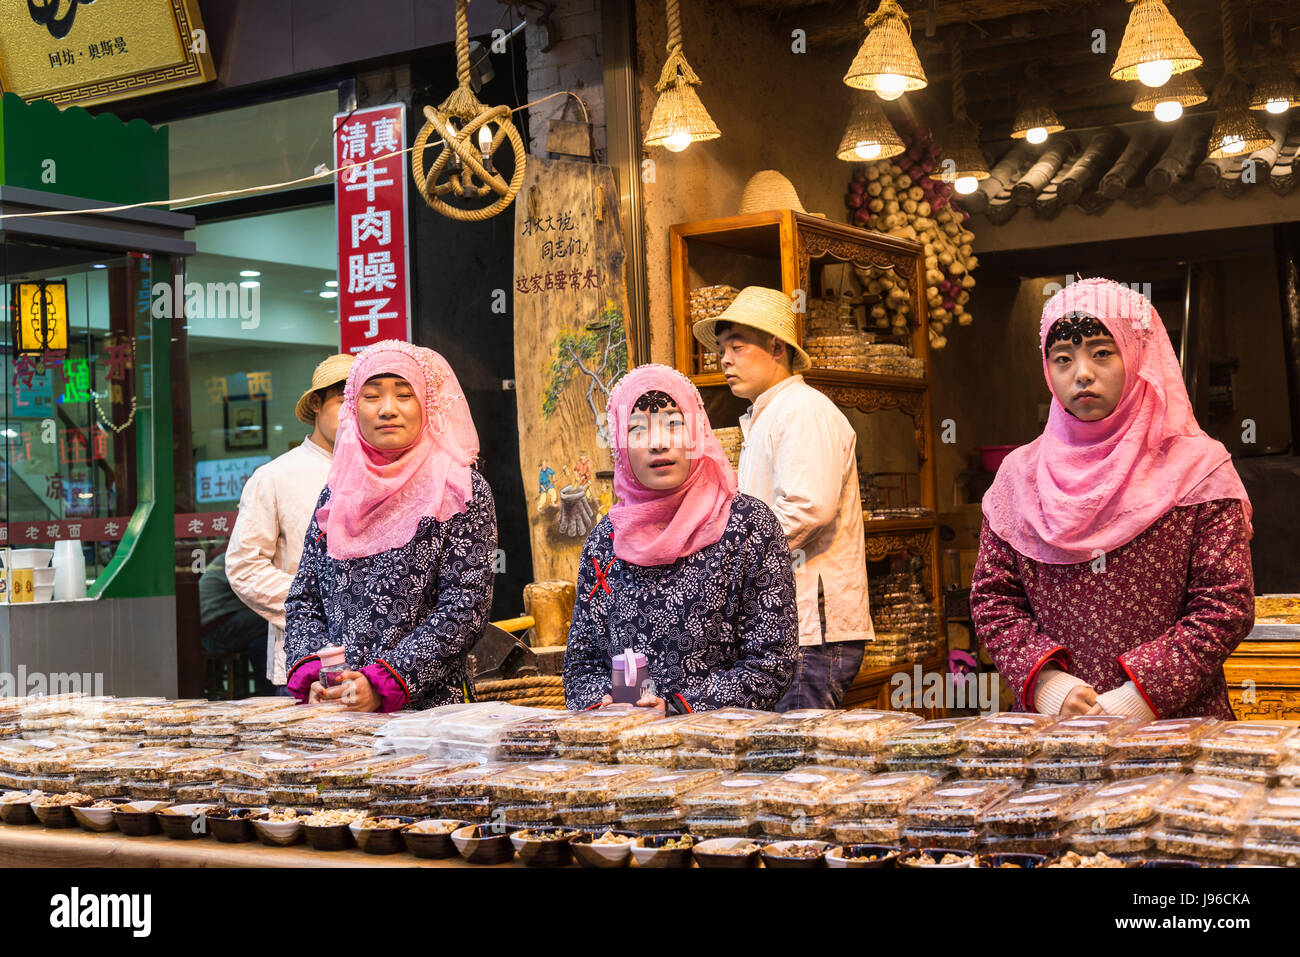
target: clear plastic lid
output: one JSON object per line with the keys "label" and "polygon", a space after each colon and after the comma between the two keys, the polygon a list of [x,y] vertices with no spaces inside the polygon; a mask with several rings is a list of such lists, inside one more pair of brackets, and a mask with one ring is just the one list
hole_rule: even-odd
{"label": "clear plastic lid", "polygon": [[1118,781],[1104,785],[1084,797],[1067,812],[1067,821],[1095,830],[1124,830],[1142,825],[1156,818],[1160,799],[1181,780],[1178,776],[1157,775]]}
{"label": "clear plastic lid", "polygon": [[64,747],[50,750],[40,749],[22,755],[13,762],[15,771],[31,773],[70,772],[74,764],[81,767],[92,766],[91,761],[96,758],[103,759],[105,767],[114,770],[128,763],[138,767],[164,767],[170,764],[205,756],[214,752],[194,753],[195,749],[123,749],[120,744],[82,744],[78,746]]}
{"label": "clear plastic lid", "polygon": [[425,757],[404,766],[374,775],[370,780],[370,785],[376,794],[395,795],[426,794],[443,798],[486,797],[486,782],[491,776],[511,765],[467,765],[463,762]]}
{"label": "clear plastic lid", "polygon": [[1038,736],[1041,756],[1074,758],[1103,757],[1109,754],[1116,739],[1140,725],[1139,719],[1126,716],[1100,714],[1096,715],[1079,715],[1060,719],[1041,730]]}
{"label": "clear plastic lid", "polygon": [[729,775],[684,794],[681,798],[681,802],[691,818],[712,819],[747,816],[752,817],[757,806],[757,797],[761,789],[773,780],[773,775],[747,773]]}
{"label": "clear plastic lid", "polygon": [[824,750],[862,754],[873,754],[881,749],[887,737],[910,726],[922,723],[923,719],[914,713],[861,709],[855,709],[834,714],[820,723],[816,730],[816,747]]}
{"label": "clear plastic lid", "polygon": [[982,812],[978,818],[978,823],[994,831],[1004,833],[1028,833],[1057,830],[1066,824],[1066,812],[1086,794],[1085,790],[1075,787],[1046,787],[1010,793]]}
{"label": "clear plastic lid", "polygon": [[787,839],[822,840],[830,836],[832,821],[828,815],[792,815],[764,813],[760,810],[753,820],[764,834]]}
{"label": "clear plastic lid", "polygon": [[1220,834],[1231,834],[1238,830],[1256,802],[1264,796],[1266,790],[1262,785],[1228,779],[1193,775],[1181,781],[1164,794],[1157,805],[1164,825],[1175,829]]}
{"label": "clear plastic lid", "polygon": [[1190,717],[1159,720],[1142,725],[1116,738],[1114,743],[1119,759],[1186,757],[1196,755],[1202,739],[1219,725],[1217,719],[1205,717]]}
{"label": "clear plastic lid", "polygon": [[941,776],[924,772],[900,772],[866,777],[854,785],[836,794],[831,801],[836,816],[851,818],[872,818],[895,817],[901,814],[911,802],[938,786],[941,780]]}
{"label": "clear plastic lid", "polygon": [[373,734],[389,722],[388,715],[380,713],[350,712],[338,712],[311,718],[288,725],[284,730],[285,738],[290,741],[305,740],[331,741],[348,735],[361,734]]}
{"label": "clear plastic lid", "polygon": [[266,764],[267,781],[271,784],[290,784],[305,783],[316,780],[322,769],[343,765],[366,757],[371,753],[363,749],[336,749],[334,750],[314,751],[304,755],[296,755],[280,761],[271,761]]}
{"label": "clear plastic lid", "polygon": [[1040,756],[1029,760],[1029,766],[1036,780],[1055,783],[1081,781],[1101,781],[1109,775],[1106,759],[1099,757],[1080,757],[1076,758]]}
{"label": "clear plastic lid", "polygon": [[1012,785],[998,781],[956,781],[941,785],[911,803],[904,812],[904,820],[909,827],[963,828],[973,826],[981,813],[1013,789]]}
{"label": "clear plastic lid", "polygon": [[830,827],[831,833],[834,840],[841,843],[899,843],[903,836],[903,824],[900,817],[882,817],[851,820],[832,819]]}
{"label": "clear plastic lid", "polygon": [[1032,771],[1027,759],[1020,756],[998,756],[966,752],[951,757],[948,762],[960,777],[973,778],[1009,778],[1026,779],[1031,775]]}
{"label": "clear plastic lid", "polygon": [[954,754],[962,750],[962,745],[958,738],[958,734],[975,723],[979,718],[968,717],[964,718],[950,718],[920,722],[894,731],[884,740],[884,747],[894,756],[932,757]]}
{"label": "clear plastic lid", "polygon": [[563,760],[606,763],[613,764],[617,762],[617,754],[620,746],[616,742],[597,744],[559,744],[555,750],[555,756]]}
{"label": "clear plastic lid", "polygon": [[676,802],[683,796],[697,788],[720,780],[722,772],[715,770],[674,771],[667,772],[660,768],[655,768],[652,774],[627,783],[614,798],[621,809],[628,810],[650,806],[657,807]]}
{"label": "clear plastic lid", "polygon": [[660,773],[661,769],[646,765],[615,765],[590,769],[563,781],[553,793],[557,804],[577,806],[612,803],[630,784]]}
{"label": "clear plastic lid", "polygon": [[1116,757],[1106,759],[1107,775],[1118,780],[1155,776],[1179,776],[1189,771],[1193,762],[1192,757],[1176,757],[1123,759]]}
{"label": "clear plastic lid", "polygon": [[1140,854],[1152,846],[1151,833],[1155,825],[1151,822],[1132,828],[1116,830],[1094,830],[1083,821],[1070,827],[1066,834],[1066,838],[1071,847],[1083,854],[1094,854],[1100,852],[1110,855],[1123,855]]}
{"label": "clear plastic lid", "polygon": [[792,816],[796,814],[817,815],[827,811],[837,793],[859,783],[864,777],[858,772],[847,769],[804,765],[780,775],[761,789],[758,797],[760,813]]}
{"label": "clear plastic lid", "polygon": [[572,713],[556,725],[556,732],[563,745],[617,745],[621,734],[626,730],[658,720],[661,715],[656,710],[628,704],[614,704],[585,711]]}
{"label": "clear plastic lid", "polygon": [[426,759],[415,755],[377,754],[370,753],[353,761],[321,769],[317,778],[322,786],[334,788],[369,787],[372,778],[409,767]]}
{"label": "clear plastic lid", "polygon": [[623,731],[619,738],[620,749],[631,751],[638,750],[650,750],[675,747],[681,743],[680,729],[684,722],[690,719],[693,715],[677,715],[641,724]]}
{"label": "clear plastic lid", "polygon": [[924,756],[887,754],[884,758],[884,764],[887,771],[893,773],[908,771],[921,771],[946,776],[951,772],[950,763],[952,754]]}
{"label": "clear plastic lid", "polygon": [[228,753],[222,769],[223,778],[228,782],[260,787],[265,785],[269,766],[280,761],[285,761],[295,758],[308,758],[316,752],[307,749],[271,748],[255,748],[242,751]]}
{"label": "clear plastic lid", "polygon": [[1201,743],[1203,756],[1210,761],[1255,766],[1276,767],[1282,763],[1288,752],[1288,741],[1294,737],[1297,729],[1293,726],[1279,723],[1249,722],[1226,722],[1204,737]]}
{"label": "clear plastic lid", "polygon": [[978,755],[1016,757],[1025,757],[1037,751],[1039,733],[1056,721],[1056,717],[1037,714],[1003,713],[982,718],[958,731],[957,740],[963,743],[971,754]]}
{"label": "clear plastic lid", "polygon": [[748,747],[753,750],[809,749],[815,747],[818,727],[830,718],[846,712],[836,709],[797,709],[770,716],[767,720],[754,725],[749,734]]}
{"label": "clear plastic lid", "polygon": [[1247,824],[1251,835],[1267,840],[1300,843],[1300,787],[1280,787],[1267,792],[1263,800],[1255,804],[1248,815]]}
{"label": "clear plastic lid", "polygon": [[540,800],[553,791],[561,784],[591,769],[591,763],[559,760],[549,760],[540,762],[513,765],[492,776],[488,784],[489,795],[499,802],[518,802]]}
{"label": "clear plastic lid", "polygon": [[740,770],[745,762],[746,752],[719,751],[706,749],[691,749],[680,747],[674,750],[673,758],[675,767],[693,769],[712,769],[733,771]]}
{"label": "clear plastic lid", "polygon": [[730,707],[713,711],[699,712],[688,717],[679,730],[683,747],[689,749],[699,749],[726,752],[734,752],[747,749],[750,731],[756,726],[772,717],[770,712]]}
{"label": "clear plastic lid", "polygon": [[511,723],[502,731],[499,740],[502,745],[523,746],[539,745],[554,746],[559,741],[555,724],[568,718],[569,714],[563,711],[553,710]]}
{"label": "clear plastic lid", "polygon": [[1151,833],[1151,838],[1156,848],[1165,853],[1170,855],[1218,860],[1227,860],[1235,856],[1239,852],[1241,845],[1241,836],[1237,834],[1230,835],[1205,833],[1178,829],[1162,822],[1154,827]]}
{"label": "clear plastic lid", "polygon": [[341,713],[342,707],[329,704],[304,704],[292,703],[276,708],[266,708],[250,709],[240,717],[241,733],[271,730],[281,730],[288,725],[322,716],[331,713]]}
{"label": "clear plastic lid", "polygon": [[1191,773],[1213,777],[1221,777],[1271,786],[1279,782],[1280,768],[1258,765],[1221,763],[1210,760],[1203,756],[1192,765]]}

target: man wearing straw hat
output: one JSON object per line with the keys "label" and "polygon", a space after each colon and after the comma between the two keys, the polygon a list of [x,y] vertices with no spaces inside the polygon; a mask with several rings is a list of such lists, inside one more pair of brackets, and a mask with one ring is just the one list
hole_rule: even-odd
{"label": "man wearing straw hat", "polygon": [[808,385],[800,373],[812,365],[808,355],[797,345],[797,319],[789,296],[778,290],[749,285],[718,318],[700,320],[692,327],[697,340],[719,355],[719,365],[733,394],[753,403],[739,421],[744,437],[739,463],[739,489],[769,504],[783,528],[795,563],[800,653],[794,681],[776,709],[837,708],[861,665],[866,642],[874,637],[868,602],[864,534],[856,456],[856,433],[842,412],[824,394]]}
{"label": "man wearing straw hat", "polygon": [[353,355],[335,354],[316,366],[310,388],[303,393],[296,406],[296,418],[313,427],[311,434],[296,447],[256,469],[242,490],[238,516],[225,553],[227,578],[233,591],[251,608],[268,621],[267,676],[282,694],[287,678],[284,646],[285,602],[300,561],[306,531],[329,472],[345,383],[353,362]]}

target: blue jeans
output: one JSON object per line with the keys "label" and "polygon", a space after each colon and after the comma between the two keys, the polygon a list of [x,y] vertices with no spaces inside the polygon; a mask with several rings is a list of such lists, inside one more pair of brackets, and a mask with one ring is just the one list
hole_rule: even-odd
{"label": "blue jeans", "polygon": [[793,682],[774,709],[779,712],[807,708],[831,709],[839,707],[846,691],[860,669],[865,649],[866,641],[849,641],[829,643],[824,641],[821,645],[799,647]]}

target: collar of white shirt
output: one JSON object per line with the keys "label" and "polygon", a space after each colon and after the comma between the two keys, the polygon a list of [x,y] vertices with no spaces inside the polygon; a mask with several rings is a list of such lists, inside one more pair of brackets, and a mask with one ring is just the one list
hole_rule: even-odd
{"label": "collar of white shirt", "polygon": [[322,447],[313,440],[310,434],[302,441],[301,446],[307,447],[328,460],[332,460],[332,452]]}
{"label": "collar of white shirt", "polygon": [[761,413],[773,400],[779,394],[796,383],[803,383],[804,379],[801,374],[795,374],[782,380],[768,389],[759,396],[740,419],[743,430],[746,434]]}

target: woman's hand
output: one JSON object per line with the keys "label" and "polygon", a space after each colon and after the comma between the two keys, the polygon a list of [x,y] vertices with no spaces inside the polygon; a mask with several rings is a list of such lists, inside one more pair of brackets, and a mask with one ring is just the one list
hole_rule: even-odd
{"label": "woman's hand", "polygon": [[339,684],[321,690],[320,697],[315,697],[319,683],[313,684],[311,700],[342,703],[346,711],[374,712],[380,709],[380,699],[366,675],[356,671],[346,670],[339,675]]}
{"label": "woman's hand", "polygon": [[662,715],[666,710],[666,703],[663,698],[653,695],[648,694],[642,696],[636,703],[636,707],[644,707],[658,710]]}
{"label": "woman's hand", "polygon": [[319,681],[312,682],[309,692],[308,703],[319,703],[325,699],[326,689]]}
{"label": "woman's hand", "polygon": [[1102,707],[1097,700],[1097,693],[1093,687],[1085,684],[1077,686],[1066,696],[1059,713],[1064,716],[1071,716],[1101,713]]}

